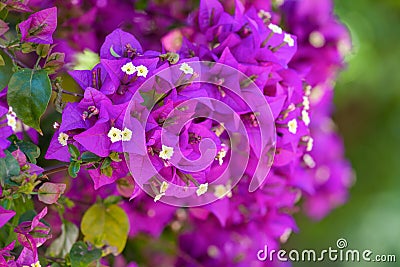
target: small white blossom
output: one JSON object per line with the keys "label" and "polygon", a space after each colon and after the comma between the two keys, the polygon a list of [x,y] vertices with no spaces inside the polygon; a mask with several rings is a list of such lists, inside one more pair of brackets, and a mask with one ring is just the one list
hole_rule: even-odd
{"label": "small white blossom", "polygon": [[297,132],[297,127],[298,127],[296,119],[293,119],[289,121],[288,124],[288,131],[293,134],[296,134]]}
{"label": "small white blossom", "polygon": [[271,23],[271,24],[268,25],[268,27],[270,30],[276,34],[282,34],[283,31],[282,31],[281,27],[280,27],[277,25]]}
{"label": "small white blossom", "polygon": [[303,160],[307,167],[312,168],[313,168],[317,165],[316,164],[314,160],[309,154],[305,154],[303,157]]}
{"label": "small white blossom", "polygon": [[324,35],[317,31],[313,31],[309,36],[309,41],[311,45],[312,45],[316,48],[320,48],[324,46],[325,44],[325,39]]}
{"label": "small white blossom", "polygon": [[11,127],[13,131],[16,131],[17,123],[16,117],[11,115],[12,114],[6,114],[7,120],[7,125]]}
{"label": "small white blossom", "polygon": [[308,114],[307,110],[302,110],[302,119],[306,126],[308,126],[310,124],[310,120],[309,113]]}
{"label": "small white blossom", "polygon": [[162,145],[162,149],[159,154],[159,157],[165,160],[168,160],[172,158],[174,151],[173,147],[169,147],[164,145]]}
{"label": "small white blossom", "polygon": [[232,196],[231,187],[230,185],[224,186],[226,185],[217,185],[214,190],[214,195],[218,198],[222,198],[226,196],[229,198]]}
{"label": "small white blossom", "polygon": [[123,131],[121,133],[122,137],[122,141],[130,141],[132,137],[132,131],[129,129],[125,127]]}
{"label": "small white blossom", "polygon": [[258,16],[262,19],[271,19],[271,13],[266,11],[262,9],[258,12]]}
{"label": "small white blossom", "polygon": [[39,261],[35,262],[37,263],[33,263],[29,266],[27,265],[23,265],[23,267],[41,267],[41,265]]}
{"label": "small white blossom", "polygon": [[161,193],[157,195],[154,197],[154,202],[156,202],[160,200],[163,195],[164,197],[165,193]]}
{"label": "small white blossom", "polygon": [[149,71],[148,70],[146,66],[142,65],[138,66],[136,66],[137,74],[137,76],[146,78]]}
{"label": "small white blossom", "polygon": [[204,183],[206,184],[200,184],[197,190],[196,191],[197,196],[200,196],[206,193],[208,189],[208,183]]}
{"label": "small white blossom", "polygon": [[217,155],[215,159],[219,161],[219,165],[221,166],[223,164],[223,160],[227,153],[227,152],[225,148],[225,144],[220,145],[222,146],[221,150],[217,153]]}
{"label": "small white blossom", "polygon": [[180,67],[179,69],[185,74],[192,74],[193,76],[194,72],[193,68],[188,65],[187,63],[183,63]]}
{"label": "small white blossom", "polygon": [[309,99],[307,96],[303,96],[303,100],[302,104],[304,109],[307,110],[311,109],[310,108],[310,104]]}
{"label": "small white blossom", "polygon": [[310,137],[307,143],[307,146],[306,151],[310,152],[311,151],[313,147],[313,143],[314,141],[312,137]]}
{"label": "small white blossom", "polygon": [[129,75],[130,75],[134,74],[137,70],[137,68],[131,63],[133,62],[129,62],[127,63],[121,67],[121,70],[125,73]]}
{"label": "small white blossom", "polygon": [[288,44],[289,47],[293,47],[295,42],[294,41],[294,40],[290,34],[285,33],[284,38],[284,42]]}
{"label": "small white blossom", "polygon": [[67,140],[68,142],[69,135],[66,134],[62,132],[60,132],[58,138],[59,143],[63,146],[66,146],[67,144]]}
{"label": "small white blossom", "polygon": [[167,182],[163,181],[160,187],[160,193],[165,193],[169,186],[169,184]]}
{"label": "small white blossom", "polygon": [[17,117],[16,113],[14,112],[12,107],[10,105],[9,108],[8,114],[14,117]]}
{"label": "small white blossom", "polygon": [[53,127],[54,129],[58,129],[60,126],[61,125],[57,122],[54,122]]}
{"label": "small white blossom", "polygon": [[121,130],[117,129],[119,128],[112,127],[109,131],[107,136],[109,137],[112,143],[114,143],[122,140],[122,134]]}

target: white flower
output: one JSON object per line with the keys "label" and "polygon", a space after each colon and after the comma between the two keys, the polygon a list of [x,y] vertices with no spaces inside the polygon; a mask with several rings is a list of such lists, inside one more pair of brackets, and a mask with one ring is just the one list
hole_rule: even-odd
{"label": "white flower", "polygon": [[125,127],[123,131],[121,133],[122,137],[122,141],[130,141],[132,137],[132,131],[129,129]]}
{"label": "white flower", "polygon": [[303,100],[302,104],[305,110],[309,110],[310,109],[310,105],[309,98],[307,96],[303,96]]}
{"label": "white flower", "polygon": [[296,134],[297,132],[297,125],[298,127],[296,119],[292,119],[292,120],[288,122],[288,131],[293,134]]}
{"label": "white flower", "polygon": [[37,263],[33,263],[29,266],[27,265],[23,265],[23,267],[41,267],[41,265],[39,261],[35,262]]}
{"label": "white flower", "polygon": [[121,130],[117,129],[119,128],[112,127],[109,131],[107,136],[109,137],[112,143],[114,143],[122,140],[122,134]]}
{"label": "white flower", "polygon": [[303,160],[307,167],[312,168],[313,168],[317,165],[316,164],[314,160],[309,154],[305,154],[303,157]]}
{"label": "white flower", "polygon": [[193,76],[194,71],[192,67],[190,67],[187,63],[183,63],[180,67],[179,69],[185,74],[192,74]]}
{"label": "white flower", "polygon": [[174,151],[173,147],[169,147],[164,145],[162,145],[162,151],[160,151],[159,156],[161,158],[165,160],[168,160],[172,158]]}
{"label": "white flower", "polygon": [[196,191],[197,196],[198,196],[202,195],[206,193],[208,189],[208,183],[204,183],[206,184],[200,184],[197,190]]}
{"label": "white flower", "polygon": [[68,142],[69,135],[66,134],[62,132],[60,132],[58,138],[59,143],[63,146],[66,146],[67,144],[67,140]]}
{"label": "white flower", "polygon": [[137,72],[137,76],[146,78],[149,71],[148,70],[146,66],[142,65],[136,67]]}
{"label": "white flower", "polygon": [[262,9],[258,12],[258,14],[259,18],[263,19],[267,18],[265,19],[271,19],[271,13],[266,11]]}
{"label": "white flower", "polygon": [[154,202],[156,202],[160,200],[163,195],[164,197],[165,193],[161,193],[157,195],[154,197]]}
{"label": "white flower", "polygon": [[313,143],[314,141],[312,137],[310,137],[307,143],[307,146],[306,151],[308,151],[308,152],[312,150],[313,146]]}
{"label": "white flower", "polygon": [[308,114],[307,110],[302,110],[302,119],[306,126],[308,126],[310,124],[310,120],[309,113]]}
{"label": "white flower", "polygon": [[268,25],[268,28],[273,32],[276,34],[282,34],[282,30],[281,27],[280,27],[277,25],[271,23],[271,24]]}
{"label": "white flower", "polygon": [[217,155],[215,159],[219,161],[219,162],[220,167],[223,163],[223,158],[226,156],[227,152],[225,149],[225,144],[220,145],[222,146],[221,150],[217,153]]}
{"label": "white flower", "polygon": [[214,195],[218,198],[222,198],[226,196],[229,198],[232,196],[231,187],[230,185],[224,186],[226,185],[217,185],[214,190]]}
{"label": "white flower", "polygon": [[290,34],[285,33],[284,38],[284,42],[288,44],[289,47],[293,47],[294,45],[294,40]]}
{"label": "white flower", "polygon": [[169,184],[167,182],[163,181],[160,187],[160,193],[165,193],[169,186]]}
{"label": "white flower", "polygon": [[7,125],[11,127],[13,131],[16,131],[17,121],[16,122],[16,117],[10,114],[6,114],[7,120]]}
{"label": "white flower", "polygon": [[54,129],[58,129],[60,126],[61,125],[57,122],[54,122],[53,127]]}
{"label": "white flower", "polygon": [[316,48],[320,48],[324,46],[325,44],[325,39],[324,35],[317,31],[313,31],[309,36],[309,41],[311,45],[312,45]]}
{"label": "white flower", "polygon": [[131,63],[133,62],[129,62],[127,63],[121,67],[121,70],[125,73],[129,75],[130,75],[134,74],[137,70],[137,68]]}
{"label": "white flower", "polygon": [[14,112],[12,107],[10,105],[9,108],[8,114],[14,117],[17,117],[15,112]]}

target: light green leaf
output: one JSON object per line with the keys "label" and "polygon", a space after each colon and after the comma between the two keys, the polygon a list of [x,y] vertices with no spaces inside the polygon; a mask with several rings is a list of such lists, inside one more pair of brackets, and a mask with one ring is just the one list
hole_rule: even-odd
{"label": "light green leaf", "polygon": [[113,50],[113,45],[112,47],[111,45],[110,50],[111,55],[115,57],[116,58],[120,58],[121,56],[115,52],[114,48]]}
{"label": "light green leaf", "polygon": [[68,148],[69,152],[70,153],[72,158],[76,160],[77,159],[79,158],[80,154],[80,152],[77,147],[72,144],[68,144]]}
{"label": "light green leaf", "polygon": [[47,250],[46,255],[53,257],[58,257],[63,258],[67,255],[78,238],[79,234],[79,230],[77,226],[74,224],[68,221],[64,221],[62,225],[61,231],[61,235],[56,239],[52,243]]}
{"label": "light green leaf", "polygon": [[94,249],[89,251],[87,246],[84,242],[80,241],[79,241],[72,246],[70,253],[71,267],[86,267],[92,262],[101,258],[102,253],[100,249]]}
{"label": "light green leaf", "polygon": [[117,255],[122,252],[125,246],[127,240],[129,229],[129,220],[124,210],[116,205],[106,205],[102,204],[95,204],[87,210],[82,219],[81,226],[81,230],[84,236],[84,240],[93,243],[96,247],[101,247],[105,245],[116,248],[115,249]]}
{"label": "light green leaf", "polygon": [[40,126],[40,119],[46,109],[50,99],[52,90],[51,87],[51,82],[45,70],[39,70],[23,69],[13,74],[9,82],[7,98],[9,105],[13,107],[13,109],[17,115],[25,124],[34,128],[40,133],[42,133]]}

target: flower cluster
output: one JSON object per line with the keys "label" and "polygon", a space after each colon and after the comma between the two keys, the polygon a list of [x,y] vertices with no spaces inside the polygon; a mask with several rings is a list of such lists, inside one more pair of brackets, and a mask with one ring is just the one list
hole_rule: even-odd
{"label": "flower cluster", "polygon": [[[18,45],[8,42],[4,49],[17,70],[0,93],[0,167],[7,165],[0,189],[0,227],[14,227],[15,242],[1,243],[0,263],[9,266],[40,266],[38,250],[52,236],[49,226],[43,222],[47,207],[37,214],[22,215],[17,202],[7,205],[13,198],[33,204],[32,195],[37,195],[41,205],[52,205],[47,217],[56,238],[47,249],[48,263],[55,259],[64,266],[85,266],[95,261],[106,266],[109,262],[104,255],[120,255],[127,242],[141,242],[142,234],[149,240],[173,233],[176,240],[176,255],[161,255],[144,260],[149,267],[167,263],[177,266],[266,266],[256,258],[256,252],[266,244],[273,249],[279,248],[297,228],[293,215],[301,207],[313,219],[321,219],[334,208],[344,203],[352,180],[352,168],[344,158],[343,146],[331,118],[333,109],[333,84],[350,44],[347,30],[333,17],[331,0],[273,1],[231,1],[201,0],[198,8],[193,1],[147,1],[143,7],[136,1],[94,0],[57,2],[49,0],[15,4],[13,0],[6,3],[7,10],[28,13],[34,8],[45,9],[27,16],[17,27]],[[45,170],[37,166],[39,121],[50,99],[51,91],[55,93],[55,106],[62,116],[54,122],[51,140],[44,158],[64,163],[61,167]],[[83,94],[63,90],[59,72],[65,60],[72,65],[86,48],[99,53],[95,66],[83,69],[64,68]],[[15,46],[23,53],[37,52],[37,62],[32,69],[15,57]],[[18,96],[22,89],[40,95],[28,104],[30,110],[26,113]],[[115,266],[137,266],[119,256],[112,260]],[[265,103],[262,115],[253,108],[252,103]],[[229,78],[221,78],[222,66],[230,67]],[[23,249],[16,259],[13,251],[15,243]],[[29,74],[27,85],[17,82],[25,73]],[[63,93],[74,96],[71,101],[63,103]],[[57,30],[57,5],[63,6],[58,11],[61,29]],[[79,231],[79,226],[85,241],[78,241]],[[263,135],[264,128],[269,128],[271,136]],[[212,143],[212,149],[204,149],[206,143]],[[203,76],[207,77],[211,83],[204,83]],[[247,78],[239,80],[237,72]],[[175,207],[178,202],[185,208]],[[69,235],[72,241],[63,240]],[[239,133],[247,133],[243,139]],[[239,88],[236,92],[228,87]]]}

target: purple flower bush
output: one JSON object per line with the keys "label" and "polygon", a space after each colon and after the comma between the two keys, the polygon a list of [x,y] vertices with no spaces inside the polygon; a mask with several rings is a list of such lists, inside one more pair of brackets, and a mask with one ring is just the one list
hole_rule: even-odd
{"label": "purple flower bush", "polygon": [[343,145],[332,120],[334,81],[352,44],[347,29],[333,16],[331,0],[234,1],[201,0],[198,6],[194,1],[118,1],[110,0],[50,1],[5,1],[0,6],[7,14],[1,22],[0,68],[0,266],[280,266],[280,262],[260,262],[256,253],[267,244],[270,249],[278,249],[298,228],[293,214],[303,212],[313,219],[321,220],[333,209],[346,202],[353,178],[351,166],[344,157]]}

